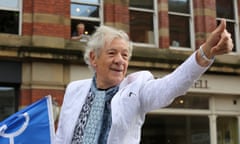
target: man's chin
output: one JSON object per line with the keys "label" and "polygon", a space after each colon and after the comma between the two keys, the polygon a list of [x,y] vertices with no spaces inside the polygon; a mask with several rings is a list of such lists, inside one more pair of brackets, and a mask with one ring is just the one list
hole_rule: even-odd
{"label": "man's chin", "polygon": [[113,80],[115,85],[117,85],[121,83],[123,79],[122,77],[117,77],[119,78],[115,77],[114,76],[114,80]]}

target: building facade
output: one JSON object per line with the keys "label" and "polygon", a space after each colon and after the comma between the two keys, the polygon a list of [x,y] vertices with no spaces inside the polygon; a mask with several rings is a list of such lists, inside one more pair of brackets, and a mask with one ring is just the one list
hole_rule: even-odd
{"label": "building facade", "polygon": [[143,127],[141,144],[212,144],[240,144],[240,53],[239,30],[240,0],[146,0],[142,1],[136,0],[16,0],[0,0],[0,7],[0,87],[0,121],[25,106],[47,95],[51,95],[59,108],[61,107],[66,86],[70,81],[87,78],[91,78],[92,74],[84,62],[83,57],[85,42],[77,41],[71,39],[78,23],[85,23],[85,35],[91,35],[99,25],[108,25],[125,30],[129,35],[134,45],[133,55],[129,67],[128,73],[140,70],[150,70],[156,77],[162,77],[172,71],[177,67],[206,40],[207,36],[218,24],[222,17],[227,20],[227,29],[231,33],[234,44],[234,49],[232,53],[216,57],[214,63],[209,69],[189,90],[186,94],[174,100],[172,104],[165,108],[150,112],[146,117],[146,121]]}

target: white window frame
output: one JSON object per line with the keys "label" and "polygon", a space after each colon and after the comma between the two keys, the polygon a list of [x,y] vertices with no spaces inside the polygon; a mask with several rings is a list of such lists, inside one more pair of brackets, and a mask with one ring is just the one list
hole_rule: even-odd
{"label": "white window frame", "polygon": [[153,28],[154,38],[154,42],[153,44],[149,43],[147,43],[133,42],[134,47],[135,46],[146,47],[158,47],[159,45],[159,36],[158,32],[159,34],[158,25],[158,7],[157,9],[158,4],[157,0],[153,0],[154,8],[153,10],[141,8],[131,7],[130,5],[129,10],[132,11],[130,10],[141,12],[145,12],[152,13],[153,15]]}
{"label": "white window frame", "polygon": [[20,0],[16,0],[18,1],[18,8],[13,8],[5,7],[0,5],[0,10],[4,10],[9,11],[19,12],[19,22],[18,27],[19,25],[18,35],[22,35],[22,11],[23,13],[22,8],[22,2],[24,1]]}
{"label": "white window frame", "polygon": [[[231,19],[225,18],[226,22],[230,22],[230,23],[234,24],[235,44],[236,52],[232,52],[229,54],[240,54],[240,50],[239,46],[240,48],[239,33],[239,26],[238,13],[238,9],[237,5],[238,5],[236,0],[232,0],[234,9],[233,13],[234,11],[234,19]],[[220,17],[215,18],[218,20],[216,21],[220,21],[222,18]]]}
{"label": "white window frame", "polygon": [[103,23],[103,18],[104,20],[103,15],[103,0],[99,0],[99,3],[98,4],[94,3],[86,2],[80,2],[76,0],[71,0],[71,5],[72,3],[81,4],[90,5],[94,6],[98,6],[99,8],[99,16],[98,18],[88,17],[78,16],[74,16],[70,15],[71,17],[71,19],[80,20],[90,21],[95,22],[99,22],[101,26]]}
{"label": "white window frame", "polygon": [[[196,50],[195,43],[195,38],[194,23],[193,7],[193,3],[192,0],[189,0],[189,8],[190,8],[189,10],[190,14],[176,12],[172,12],[170,11],[169,10],[168,15],[172,15],[185,17],[189,17],[189,25],[190,37],[189,35],[190,39],[190,48],[188,47],[177,47],[169,45],[170,47],[170,49],[184,50],[189,51],[189,50],[192,51]],[[170,27],[169,28],[170,30]],[[170,36],[169,37],[170,39]]]}

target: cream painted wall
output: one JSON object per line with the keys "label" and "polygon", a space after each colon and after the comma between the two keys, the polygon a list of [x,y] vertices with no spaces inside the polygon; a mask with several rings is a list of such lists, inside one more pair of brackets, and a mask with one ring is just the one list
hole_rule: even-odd
{"label": "cream painted wall", "polygon": [[34,62],[32,63],[23,63],[22,76],[22,88],[30,88],[49,89],[64,89],[64,77],[63,72],[64,74],[63,65],[63,64],[52,63]]}
{"label": "cream painted wall", "polygon": [[47,82],[54,83],[63,84],[63,65],[61,64],[47,63],[36,62],[32,63],[32,81],[35,82]]}
{"label": "cream painted wall", "polygon": [[202,80],[207,80],[208,84],[208,88],[206,89],[196,88],[192,88],[188,91],[194,92],[198,91],[199,92],[209,93],[212,94],[214,93],[224,95],[222,94],[239,95],[240,97],[240,76],[236,76],[220,75],[203,75],[203,76],[199,78]]}
{"label": "cream painted wall", "polygon": [[[227,96],[217,96],[215,100],[215,110],[218,111],[232,111],[239,112],[240,110],[240,96],[236,97],[236,96],[225,95]],[[234,101],[236,102],[234,105]]]}
{"label": "cream painted wall", "polygon": [[88,78],[92,78],[93,74],[87,66],[71,65],[69,69],[69,80],[71,81],[84,79]]}

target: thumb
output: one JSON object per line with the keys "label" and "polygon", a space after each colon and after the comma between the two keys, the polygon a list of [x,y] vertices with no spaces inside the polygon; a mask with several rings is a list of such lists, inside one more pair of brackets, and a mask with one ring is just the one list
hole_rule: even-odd
{"label": "thumb", "polygon": [[226,28],[226,20],[225,19],[221,19],[221,23],[219,24],[215,30],[215,33],[220,33],[224,32],[224,31]]}

